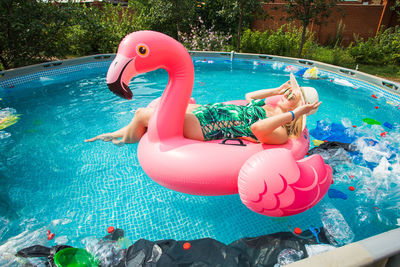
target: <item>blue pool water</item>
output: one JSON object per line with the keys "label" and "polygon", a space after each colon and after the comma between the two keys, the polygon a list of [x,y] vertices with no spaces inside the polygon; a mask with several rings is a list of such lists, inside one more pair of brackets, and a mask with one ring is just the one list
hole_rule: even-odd
{"label": "blue pool water", "polygon": [[[397,151],[400,147],[399,99],[362,82],[350,80],[354,86],[343,86],[333,82],[344,77],[322,72],[326,79],[314,80],[298,78],[299,85],[317,87],[322,105],[317,113],[308,119],[308,127],[311,131],[320,125],[319,137],[329,138],[333,122],[345,127],[341,133],[351,137],[359,152],[355,158],[339,150],[334,156],[324,155],[325,160],[333,166],[335,183],[330,187],[346,194],[347,199],[325,197],[317,206],[301,214],[287,218],[270,218],[251,212],[242,204],[238,195],[210,197],[186,195],[162,187],[152,181],[142,170],[137,159],[137,145],[116,146],[104,142],[84,143],[83,140],[104,132],[114,131],[128,124],[137,108],[145,106],[161,95],[168,80],[167,72],[161,70],[138,76],[130,84],[134,97],[131,101],[121,99],[108,90],[105,80],[109,62],[100,66],[88,67],[81,71],[51,76],[41,75],[39,80],[13,85],[4,85],[0,90],[0,108],[8,107],[21,116],[18,122],[0,132],[0,235],[0,263],[6,263],[14,260],[9,252],[34,244],[50,246],[60,243],[83,248],[89,238],[100,238],[105,235],[108,226],[121,227],[132,242],[142,238],[153,240],[170,239],[186,240],[208,237],[227,243],[242,238],[289,230],[295,227],[306,229],[312,226],[325,226],[335,236],[338,246],[398,227],[400,192],[400,169]],[[284,71],[285,66],[253,61],[230,61],[218,59],[195,60],[195,81],[192,95],[199,104],[243,98],[245,93],[264,88],[276,87],[289,80],[289,73]],[[371,118],[392,125],[394,129],[363,123],[364,118]],[[47,229],[55,233],[55,239],[47,242],[46,233]],[[349,186],[355,186],[355,191],[348,190]],[[382,138],[381,132],[388,132]]]}

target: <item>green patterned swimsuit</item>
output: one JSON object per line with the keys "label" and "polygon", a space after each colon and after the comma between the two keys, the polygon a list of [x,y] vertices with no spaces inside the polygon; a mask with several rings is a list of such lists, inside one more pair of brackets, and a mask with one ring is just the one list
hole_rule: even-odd
{"label": "green patterned swimsuit", "polygon": [[263,108],[266,102],[262,99],[253,100],[248,104],[244,106],[219,103],[203,105],[193,110],[194,114],[200,122],[200,123],[205,141],[229,138],[250,137],[257,140],[256,136],[251,132],[250,126],[259,120],[266,118],[266,112]]}

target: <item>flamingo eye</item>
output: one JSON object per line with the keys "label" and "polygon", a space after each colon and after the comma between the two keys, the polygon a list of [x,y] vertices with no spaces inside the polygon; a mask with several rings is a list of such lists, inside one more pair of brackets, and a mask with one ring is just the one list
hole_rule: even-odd
{"label": "flamingo eye", "polygon": [[140,57],[144,57],[148,56],[149,52],[149,50],[147,46],[148,45],[142,44],[138,44],[136,48],[137,53]]}

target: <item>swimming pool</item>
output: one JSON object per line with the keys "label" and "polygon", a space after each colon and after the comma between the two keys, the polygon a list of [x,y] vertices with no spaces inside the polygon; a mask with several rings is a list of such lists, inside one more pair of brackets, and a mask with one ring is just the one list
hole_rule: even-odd
{"label": "swimming pool", "polygon": [[[168,190],[155,183],[142,172],[136,156],[137,144],[118,147],[102,142],[86,144],[83,140],[103,132],[113,131],[127,124],[138,107],[144,106],[161,95],[168,80],[166,72],[161,70],[136,77],[131,84],[134,96],[133,101],[122,100],[111,93],[106,86],[105,77],[110,61],[75,66],[65,71],[43,72],[32,78],[24,76],[2,83],[0,107],[10,107],[21,117],[18,122],[2,131],[0,144],[1,162],[0,250],[38,244],[51,245],[57,243],[83,247],[90,237],[102,238],[110,225],[124,229],[128,238],[133,241],[142,238],[153,240],[162,239],[191,239],[209,237],[228,243],[245,236],[256,236],[299,227],[306,230],[313,225],[331,227],[339,245],[359,240],[397,227],[399,215],[400,185],[397,178],[400,173],[398,156],[394,155],[400,147],[399,110],[399,97],[366,83],[322,71],[320,80],[298,79],[300,85],[317,87],[323,103],[317,114],[308,119],[308,129],[314,130],[319,127],[315,134],[326,139],[334,138],[331,133],[336,123],[344,127],[340,134],[353,139],[360,153],[354,159],[340,149],[332,158],[324,157],[335,169],[333,188],[347,194],[347,199],[325,197],[319,204],[307,212],[287,218],[269,218],[252,212],[243,205],[237,195],[212,197],[192,196]],[[193,57],[196,73],[193,94],[198,104],[242,98],[246,92],[277,86],[288,80],[287,64],[258,60],[236,60]],[[362,121],[367,118],[381,122],[382,126],[368,124]],[[46,239],[47,229],[57,234],[51,242]],[[343,79],[352,82],[351,86],[339,82]],[[383,123],[389,123],[393,129],[386,128]],[[356,189],[350,192],[349,186]]]}

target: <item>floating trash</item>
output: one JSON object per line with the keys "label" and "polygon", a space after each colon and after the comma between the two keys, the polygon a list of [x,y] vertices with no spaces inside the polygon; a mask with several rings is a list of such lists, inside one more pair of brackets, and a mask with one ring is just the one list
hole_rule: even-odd
{"label": "floating trash", "polygon": [[331,198],[339,198],[345,200],[348,198],[347,194],[346,194],[343,192],[339,190],[335,189],[329,189],[328,192],[328,196]]}
{"label": "floating trash", "polygon": [[304,68],[300,70],[295,73],[296,77],[297,76],[303,77],[303,76],[308,69],[309,68]]}
{"label": "floating trash", "polygon": [[393,129],[393,125],[387,122],[386,122],[382,125],[390,129]]}
{"label": "floating trash", "polygon": [[313,79],[318,79],[319,77],[319,72],[317,67],[313,67],[313,68],[308,69],[304,72],[303,76],[304,78]]}
{"label": "floating trash", "polygon": [[11,108],[5,108],[0,110],[0,130],[2,130],[18,122],[20,114],[16,114],[16,110]]}
{"label": "floating trash", "polygon": [[332,80],[330,80],[334,83],[339,85],[351,87],[356,88],[356,86],[352,83],[345,79],[336,78]]}
{"label": "floating trash", "polygon": [[370,125],[381,125],[381,122],[378,121],[374,119],[370,118],[364,118],[362,121]]}
{"label": "floating trash", "polygon": [[272,68],[275,70],[280,70],[284,67],[284,63],[279,62],[275,62],[272,64]]}
{"label": "floating trash", "polygon": [[354,232],[351,229],[348,224],[339,210],[329,205],[324,208],[321,216],[321,220],[325,229],[327,238],[331,244],[342,246],[350,243],[354,240],[355,236]]}
{"label": "floating trash", "polygon": [[283,70],[286,72],[296,72],[300,70],[295,66],[291,65],[290,65],[288,66]]}
{"label": "floating trash", "polygon": [[318,146],[324,143],[324,141],[320,140],[315,140],[317,139],[313,140],[312,141],[314,145],[314,146]]}

